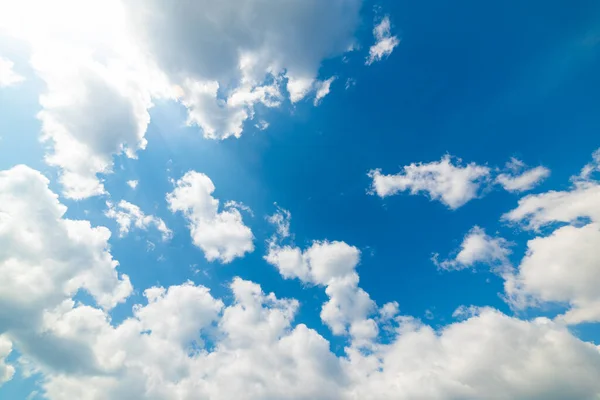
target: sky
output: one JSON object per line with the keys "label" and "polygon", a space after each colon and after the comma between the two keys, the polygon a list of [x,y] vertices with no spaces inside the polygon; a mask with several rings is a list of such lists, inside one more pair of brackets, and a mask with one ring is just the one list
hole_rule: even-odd
{"label": "sky", "polygon": [[465,2],[384,0],[249,0],[177,2],[154,0],[0,0],[0,399],[297,400],[471,400],[600,399],[600,90],[600,4],[593,1]]}

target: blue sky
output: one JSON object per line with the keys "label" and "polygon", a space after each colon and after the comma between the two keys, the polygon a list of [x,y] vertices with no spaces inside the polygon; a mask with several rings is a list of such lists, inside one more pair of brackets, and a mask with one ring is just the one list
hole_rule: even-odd
{"label": "blue sky", "polygon": [[0,398],[13,399],[316,399],[592,399],[600,396],[600,328],[600,257],[599,108],[600,5],[595,2],[505,2],[501,4],[349,0],[269,2],[199,2],[176,6],[158,1],[60,1],[52,5],[32,0],[21,6],[0,1],[0,218],[0,263],[5,282],[0,287],[0,362]]}

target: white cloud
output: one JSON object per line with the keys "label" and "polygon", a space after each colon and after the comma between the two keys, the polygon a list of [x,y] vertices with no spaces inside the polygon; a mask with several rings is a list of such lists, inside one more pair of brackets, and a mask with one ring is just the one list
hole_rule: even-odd
{"label": "white cloud", "polygon": [[181,101],[188,109],[188,125],[196,125],[202,128],[205,137],[212,139],[223,139],[233,136],[239,138],[242,134],[244,121],[254,114],[254,105],[260,103],[268,107],[276,107],[280,105],[281,95],[276,85],[253,87],[255,88],[243,87],[232,93],[227,100],[218,97],[219,84],[216,80],[209,82],[187,82],[185,94]]}
{"label": "white cloud", "polygon": [[579,177],[576,177],[575,180],[587,180],[591,179],[593,174],[600,171],[600,147],[592,155],[592,161],[584,166],[581,171]]}
{"label": "white cloud", "polygon": [[44,305],[59,304],[65,297],[76,293],[77,289],[85,289],[103,306],[109,308],[126,298],[132,288],[126,275],[119,278],[115,269],[118,264],[107,251],[110,232],[105,227],[92,227],[88,221],[63,219],[66,207],[59,203],[56,195],[47,188],[48,180],[36,171],[24,166],[18,166],[0,173],[0,271],[3,278],[0,284],[0,308],[11,313],[19,309],[27,310]]}
{"label": "white cloud", "polygon": [[[587,164],[579,176],[573,178],[574,184],[570,190],[562,191],[551,191],[535,195],[529,195],[520,200],[517,208],[504,215],[504,220],[521,224],[526,229],[537,231],[542,227],[558,223],[568,225],[557,228],[551,234],[530,240],[527,244],[527,252],[520,264],[516,273],[506,277],[505,290],[508,298],[514,306],[521,308],[549,303],[559,303],[569,306],[566,314],[560,317],[568,323],[574,324],[587,321],[600,321],[600,297],[597,288],[600,283],[600,252],[597,245],[600,241],[600,184],[590,178],[596,163]],[[597,153],[593,153],[596,162]]]}
{"label": "white cloud", "polygon": [[41,110],[38,115],[42,125],[42,139],[48,146],[46,163],[60,168],[60,181],[64,188],[64,195],[75,200],[105,193],[104,187],[96,174],[111,173],[113,155],[124,153],[130,158],[146,146],[145,131],[150,118],[147,110],[151,105],[151,98],[168,93],[166,81],[142,59],[134,44],[128,38],[125,16],[118,0],[78,2],[71,0],[59,0],[50,5],[42,1],[26,0],[22,2],[4,2],[0,6],[0,26],[10,34],[28,43],[31,49],[31,62],[34,70],[46,85],[46,90],[40,97]]}
{"label": "white cloud", "polygon": [[314,101],[314,105],[316,106],[320,104],[321,100],[330,93],[330,89],[331,85],[337,78],[336,76],[333,76],[328,79],[324,81],[321,81],[317,82],[316,88],[316,93]]}
{"label": "white cloud", "polygon": [[14,63],[6,58],[0,57],[0,88],[12,86],[24,81],[24,77],[14,72]]}
{"label": "white cloud", "polygon": [[521,192],[529,190],[533,188],[540,183],[550,175],[550,171],[548,168],[541,166],[525,170],[526,166],[522,161],[512,158],[510,162],[506,165],[507,172],[499,174],[496,178],[496,182],[502,186],[506,190],[510,192]]}
{"label": "white cloud", "polygon": [[[238,137],[242,134],[244,121],[253,118],[253,105],[263,101],[263,96],[256,93],[269,87],[269,95],[278,94],[282,83],[281,78],[287,79],[286,87],[291,103],[297,102],[316,90],[317,75],[322,60],[342,54],[354,43],[353,35],[359,21],[360,0],[333,0],[328,2],[295,0],[277,4],[256,0],[244,2],[243,6],[236,3],[202,1],[175,8],[166,6],[161,1],[127,1],[126,6],[134,37],[154,58],[157,64],[170,78],[173,83],[180,85],[184,93],[184,103],[190,110],[190,122],[199,125],[206,137],[220,139],[232,136]],[[233,105],[231,101],[240,92],[246,93],[247,102]],[[277,106],[279,101],[270,103]]]}
{"label": "white cloud", "polygon": [[276,230],[276,236],[272,240],[282,239],[290,237],[290,233],[291,213],[287,210],[282,208],[275,203],[277,210],[275,213],[267,217],[268,222],[275,226]]}
{"label": "white cloud", "polygon": [[600,223],[600,205],[597,200],[600,196],[600,184],[595,180],[591,179],[591,175],[597,166],[596,159],[600,153],[598,151],[593,154],[595,162],[588,164],[584,167],[580,176],[572,178],[573,182],[573,187],[565,191],[550,191],[534,195],[529,195],[519,200],[518,207],[503,215],[502,219],[511,222],[520,222],[525,229],[537,230],[542,227],[556,222],[567,223],[576,223],[586,219]]}
{"label": "white cloud", "polygon": [[389,16],[385,16],[380,23],[375,26],[373,30],[373,35],[376,41],[376,43],[370,47],[368,56],[365,62],[366,65],[370,65],[375,62],[381,60],[385,57],[388,57],[399,44],[401,40],[391,34],[391,25]]}
{"label": "white cloud", "polygon": [[91,0],[84,3],[73,0],[58,0],[51,3],[39,0],[0,3],[0,29],[30,45],[32,65],[48,89],[40,98],[42,109],[38,116],[42,124],[42,138],[48,146],[47,163],[60,169],[60,181],[68,198],[79,199],[106,193],[99,174],[112,173],[112,156],[122,154],[132,158],[146,146],[145,132],[150,119],[148,111],[154,98],[179,99],[188,109],[188,124],[200,126],[205,137],[215,139],[240,136],[248,119],[254,118],[254,106],[259,103],[276,108],[282,101],[281,89],[285,81],[292,102],[298,101],[321,87],[321,97],[326,86],[316,85],[321,60],[342,54],[351,46],[355,29],[358,25],[361,0],[336,0],[324,2],[296,0],[274,5],[260,0],[251,0],[243,4],[205,1],[190,3],[175,8],[158,1]]}
{"label": "white cloud", "polygon": [[[490,392],[498,399],[589,399],[599,395],[600,354],[598,348],[575,338],[565,327],[545,319],[522,321],[485,308],[438,331],[409,317],[398,317],[393,322],[389,343],[376,345],[367,353],[348,347],[344,356],[335,356],[329,349],[330,344],[316,332],[302,324],[294,325],[293,320],[298,308],[298,302],[263,293],[259,285],[236,278],[230,285],[234,301],[227,306],[211,296],[206,288],[189,283],[168,288],[152,288],[145,292],[149,304],[135,307],[134,316],[113,327],[105,315],[85,306],[65,307],[60,314],[56,314],[46,334],[83,346],[90,351],[100,371],[67,373],[45,368],[42,386],[49,399],[77,398],[95,400],[136,396],[155,400],[196,399],[226,400],[231,398],[300,400],[311,398],[334,400],[370,399],[374,400],[427,398],[444,400],[487,398]],[[203,336],[216,341],[209,349],[202,340]],[[196,351],[189,348],[194,340]]]}
{"label": "white cloud", "polygon": [[182,212],[188,222],[194,244],[202,249],[208,261],[218,260],[222,263],[227,263],[254,250],[253,237],[252,231],[244,224],[240,212],[233,202],[225,209],[219,212],[219,200],[212,196],[215,186],[209,177],[204,174],[189,170],[181,179],[176,182],[174,191],[167,195],[167,201],[172,212]]}
{"label": "white cloud", "polygon": [[88,221],[64,219],[66,208],[48,188],[48,180],[38,172],[24,166],[17,166],[12,169],[0,172],[0,279],[0,334],[5,334],[19,350],[40,365],[52,366],[62,370],[82,369],[84,363],[91,368],[87,353],[75,344],[63,341],[44,335],[44,325],[47,310],[59,309],[80,290],[87,291],[102,309],[108,310],[126,299],[133,290],[128,277],[117,273],[118,262],[114,260],[108,250],[109,230],[103,227],[92,227]]}
{"label": "white cloud", "polygon": [[[114,325],[105,309],[76,303],[71,298],[79,287],[86,288],[100,303],[109,306],[129,295],[130,289],[115,297],[115,290],[125,281],[116,279],[115,264],[107,250],[108,232],[105,228],[91,228],[88,222],[63,219],[65,210],[40,174],[23,166],[0,173],[0,271],[3,277],[0,289],[0,355],[10,352],[4,339],[10,340],[21,357],[19,365],[27,365],[40,375],[40,392],[50,400],[69,398],[92,400],[132,398],[160,400],[226,399],[241,398],[252,400],[277,399],[372,400],[428,398],[444,400],[489,398],[524,400],[592,399],[600,395],[600,351],[595,345],[578,340],[562,325],[543,318],[527,322],[482,307],[438,331],[408,316],[398,316],[398,303],[388,303],[377,311],[368,294],[356,287],[359,251],[343,242],[316,242],[303,252],[295,276],[307,276],[311,283],[327,282],[329,316],[323,316],[336,329],[334,323],[352,321],[346,329],[355,342],[369,343],[368,352],[357,346],[346,347],[342,355],[332,354],[328,341],[306,325],[293,323],[300,303],[264,293],[259,285],[235,277],[229,286],[233,296],[225,302],[214,297],[207,288],[188,282],[166,288],[154,287],[144,290],[145,304],[135,305],[131,316]],[[386,340],[378,340],[379,324],[386,324]],[[365,319],[366,309],[381,316]],[[102,279],[108,271],[109,280]]]}
{"label": "white cloud", "polygon": [[0,336],[0,386],[4,383],[12,379],[15,372],[15,368],[11,365],[6,362],[6,358],[9,356],[12,351],[12,343],[8,338],[4,336]]}
{"label": "white cloud", "polygon": [[433,200],[438,200],[452,209],[456,209],[478,196],[483,183],[489,179],[490,168],[472,163],[462,166],[459,158],[454,166],[452,158],[447,154],[438,162],[411,164],[403,167],[403,172],[393,175],[383,175],[380,170],[371,170],[368,175],[372,180],[372,189],[374,193],[383,198],[404,191],[410,191],[411,196],[424,192]]}
{"label": "white cloud", "polygon": [[130,188],[135,190],[137,187],[139,182],[137,181],[139,180],[129,180],[128,179],[127,184]]}
{"label": "white cloud", "polygon": [[120,234],[122,237],[129,233],[132,226],[141,230],[147,230],[152,224],[162,235],[163,240],[169,240],[172,236],[172,232],[166,225],[162,219],[152,215],[147,215],[143,213],[139,207],[127,201],[122,200],[116,205],[110,202],[106,202],[107,208],[105,215],[109,218],[113,219],[118,223]]}
{"label": "white cloud", "polygon": [[507,294],[517,306],[524,307],[546,302],[553,302],[567,304],[571,307],[563,318],[570,323],[578,323],[588,321],[600,321],[600,294],[598,290],[600,283],[600,249],[598,245],[600,241],[600,223],[591,223],[581,227],[567,226],[559,228],[547,237],[539,237],[529,241],[527,245],[527,254],[520,263],[518,273],[514,276],[508,277],[505,287]]}
{"label": "white cloud", "polygon": [[511,252],[510,248],[510,243],[504,239],[499,237],[492,237],[486,234],[485,230],[477,226],[475,226],[468,232],[460,246],[460,249],[454,258],[449,259],[439,262],[437,253],[434,256],[434,262],[439,268],[447,270],[459,270],[467,268],[471,268],[480,263],[488,264],[495,272],[502,273],[508,272],[511,268],[510,262],[508,258]]}
{"label": "white cloud", "polygon": [[269,219],[276,226],[279,236],[272,239],[269,244],[269,250],[264,260],[276,267],[285,279],[299,278],[302,282],[324,286],[329,299],[322,307],[321,318],[335,335],[350,335],[353,340],[353,345],[360,346],[371,345],[370,341],[376,337],[378,333],[377,323],[370,317],[375,314],[376,306],[367,293],[362,289],[358,287],[359,278],[355,270],[360,258],[360,250],[343,242],[314,241],[308,249],[303,251],[297,247],[281,246],[278,242],[282,239],[289,237],[289,223],[291,216],[288,211],[281,209]]}

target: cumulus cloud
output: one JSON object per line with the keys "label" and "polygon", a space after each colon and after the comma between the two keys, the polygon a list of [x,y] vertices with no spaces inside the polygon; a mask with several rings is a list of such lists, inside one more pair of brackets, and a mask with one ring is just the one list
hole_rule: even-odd
{"label": "cumulus cloud", "polygon": [[24,166],[17,166],[11,169],[0,172],[0,275],[0,334],[5,334],[19,350],[40,365],[52,366],[62,370],[76,370],[84,367],[79,364],[84,363],[92,369],[95,365],[87,363],[89,353],[79,348],[76,343],[65,342],[43,334],[48,310],[59,309],[77,293],[81,290],[86,291],[100,307],[97,312],[103,313],[125,300],[133,290],[128,277],[117,273],[118,262],[113,259],[108,249],[109,230],[103,227],[92,227],[88,221],[65,219],[64,215],[67,209],[58,200],[58,196],[48,189],[48,180],[38,172]]}
{"label": "cumulus cloud", "polygon": [[[199,125],[206,137],[218,139],[241,135],[245,121],[253,118],[255,104],[262,103],[268,106],[278,106],[281,97],[280,90],[284,85],[292,103],[302,100],[310,93],[323,94],[326,86],[316,80],[322,60],[344,53],[354,42],[353,35],[359,21],[360,0],[308,1],[296,0],[278,4],[256,0],[251,0],[241,5],[236,3],[203,1],[173,8],[159,1],[129,1],[126,5],[133,35],[148,53],[152,54],[156,63],[184,92],[184,103],[190,110],[189,122]],[[231,101],[242,92],[245,102]]]}
{"label": "cumulus cloud", "polygon": [[387,57],[393,52],[394,48],[399,45],[400,41],[396,36],[391,34],[391,25],[389,16],[385,16],[380,23],[375,26],[373,30],[373,35],[376,41],[376,43],[371,46],[369,50],[369,54],[366,59],[365,64],[370,65],[375,62]]}
{"label": "cumulus cloud", "polygon": [[136,189],[138,185],[138,181],[136,180],[129,180],[128,179],[127,184],[130,188],[135,190]]}
{"label": "cumulus cloud", "polygon": [[24,81],[25,78],[14,71],[14,63],[6,58],[0,57],[0,88],[12,86]]}
{"label": "cumulus cloud", "polygon": [[[116,0],[82,2],[59,0],[51,5],[44,2],[28,0],[19,3],[5,2],[0,6],[0,27],[30,45],[32,67],[45,84],[46,90],[40,97],[41,110],[38,115],[42,128],[42,139],[48,146],[46,163],[60,168],[60,181],[64,188],[64,195],[75,200],[105,193],[104,187],[97,175],[112,172],[112,155],[121,154],[131,157],[146,146],[145,133],[150,118],[147,110],[151,105],[151,98],[168,92],[166,81],[146,64],[127,35],[127,26],[121,4]],[[30,12],[36,10],[35,16]]]}
{"label": "cumulus cloud", "polygon": [[[367,293],[358,286],[359,277],[355,270],[360,260],[360,251],[355,247],[339,241],[314,241],[310,247],[303,251],[298,247],[287,245],[280,245],[280,241],[290,236],[289,232],[290,212],[281,209],[268,219],[275,225],[280,236],[271,239],[265,260],[276,267],[284,278],[289,279],[296,278],[305,283],[313,284],[325,287],[325,291],[330,300],[322,306],[321,318],[335,335],[351,335],[354,345],[361,346],[369,345],[378,333],[378,327],[373,318],[376,311],[376,306]],[[389,312],[388,308],[383,312]]]}
{"label": "cumulus cloud", "polygon": [[535,187],[550,175],[550,171],[548,168],[541,166],[529,169],[527,167],[522,161],[512,158],[510,162],[507,163],[506,168],[507,172],[499,174],[496,178],[496,182],[502,186],[506,190],[510,192],[521,192],[529,190]]}
{"label": "cumulus cloud", "polygon": [[[52,3],[36,0],[0,3],[0,29],[30,45],[32,66],[47,87],[40,99],[41,110],[38,116],[42,124],[42,139],[48,146],[47,163],[60,169],[60,181],[68,198],[79,199],[106,193],[100,175],[112,173],[112,156],[122,154],[132,158],[146,147],[145,133],[150,119],[148,111],[154,99],[176,99],[188,108],[188,124],[199,126],[206,138],[222,139],[241,136],[245,121],[254,118],[256,104],[272,107],[280,106],[286,89],[291,102],[296,102],[315,92],[316,102],[326,94],[331,81],[318,81],[318,71],[323,60],[344,53],[354,41],[353,34],[358,25],[361,0],[306,1],[296,0],[278,4],[256,0],[238,3],[202,1],[172,7],[160,1],[93,0],[83,3],[72,0],[59,0]],[[15,75],[0,72],[3,82],[15,82]],[[0,71],[5,71],[10,64],[2,62]]]}
{"label": "cumulus cloud", "polygon": [[456,166],[451,156],[446,155],[438,162],[411,164],[403,167],[402,172],[392,175],[383,175],[380,169],[371,170],[368,175],[372,180],[372,192],[382,198],[408,190],[412,196],[422,193],[427,194],[431,199],[440,201],[451,209],[457,209],[478,196],[483,184],[489,179],[490,171],[488,167],[472,163],[462,166],[460,158],[456,160]]}
{"label": "cumulus cloud", "polygon": [[441,261],[438,260],[438,255],[434,254],[433,261],[439,268],[447,270],[458,270],[475,267],[474,266],[482,263],[491,267],[495,272],[504,273],[511,269],[509,258],[511,252],[510,248],[510,243],[504,239],[499,237],[492,237],[486,234],[485,230],[475,225],[467,234],[460,245],[460,249],[454,257]]}
{"label": "cumulus cloud", "polygon": [[536,230],[556,222],[573,224],[586,220],[600,222],[600,207],[597,200],[600,195],[600,184],[593,177],[594,172],[599,169],[600,161],[600,149],[593,153],[593,161],[585,165],[579,176],[572,177],[573,185],[569,190],[561,191],[550,191],[534,195],[529,195],[519,200],[518,207],[503,215],[503,220],[519,224],[527,229]]}
{"label": "cumulus cloud", "polygon": [[106,203],[107,207],[105,214],[108,218],[114,219],[119,224],[119,232],[122,237],[128,234],[132,226],[141,230],[147,230],[150,226],[154,226],[162,235],[163,240],[169,240],[172,236],[172,232],[166,225],[162,219],[152,215],[147,215],[137,206],[127,201],[121,200],[118,204],[114,205],[111,201]]}
{"label": "cumulus cloud", "polygon": [[6,358],[9,356],[12,351],[12,343],[8,338],[4,336],[0,336],[0,386],[4,383],[12,379],[15,372],[15,368],[11,365],[6,362]]}
{"label": "cumulus cloud", "polygon": [[548,235],[535,238],[527,242],[527,252],[514,275],[508,276],[505,285],[505,291],[512,304],[520,308],[548,303],[556,303],[568,305],[568,311],[561,318],[570,323],[578,323],[588,321],[600,321],[600,300],[596,288],[600,283],[600,255],[597,244],[600,239],[600,185],[590,177],[597,164],[597,151],[594,155],[594,161],[586,166],[580,175],[573,178],[573,186],[567,191],[550,191],[525,197],[519,201],[518,207],[503,216],[503,220],[520,224],[523,228],[539,232],[540,228],[547,226],[553,227],[557,224],[568,225],[559,227]]}
{"label": "cumulus cloud", "polygon": [[563,317],[568,323],[578,323],[587,321],[600,322],[600,294],[597,289],[600,284],[600,250],[597,245],[600,241],[600,223],[591,223],[582,227],[568,226],[561,227],[546,237],[540,237],[530,240],[527,245],[527,253],[521,262],[517,274],[508,278],[505,285],[507,295],[511,298],[514,304],[520,307],[533,306],[543,303],[560,303],[569,305],[569,309]]}
{"label": "cumulus cloud", "polygon": [[193,243],[203,251],[207,260],[212,261],[218,260],[222,263],[228,263],[254,250],[252,231],[244,223],[237,203],[228,203],[228,207],[219,212],[219,200],[212,196],[215,186],[209,177],[204,174],[193,171],[189,171],[180,179],[176,182],[174,191],[167,194],[167,201],[172,212],[181,212],[188,222]]}
{"label": "cumulus cloud", "polygon": [[[232,295],[218,300],[206,287],[189,282],[167,287],[150,287],[144,291],[144,302],[133,307],[131,316],[115,324],[109,316],[109,307],[127,296],[131,290],[117,290],[126,280],[118,277],[106,243],[109,233],[105,228],[92,228],[87,221],[64,220],[65,208],[48,188],[46,178],[24,166],[0,173],[0,271],[3,277],[0,297],[0,359],[10,352],[11,342],[20,356],[19,365],[29,365],[39,376],[40,393],[50,400],[69,398],[96,400],[131,398],[160,400],[227,399],[238,398],[253,400],[276,399],[375,400],[424,398],[446,400],[456,399],[507,398],[519,400],[544,399],[588,399],[600,396],[600,349],[573,336],[564,325],[542,318],[524,322],[488,308],[475,309],[460,320],[437,330],[409,316],[398,315],[398,303],[388,303],[378,309],[368,294],[357,287],[359,250],[342,242],[316,242],[303,252],[292,246],[287,274],[327,288],[329,299],[323,306],[323,319],[352,338],[354,345],[360,339],[370,347],[351,345],[337,355],[330,350],[331,344],[316,331],[294,321],[300,302],[264,292],[258,284],[235,277],[228,286]],[[80,287],[89,292],[103,308],[74,301],[72,297]],[[376,335],[386,326],[385,341]],[[275,266],[281,267],[284,258],[274,258]],[[364,317],[367,309],[377,317]]]}

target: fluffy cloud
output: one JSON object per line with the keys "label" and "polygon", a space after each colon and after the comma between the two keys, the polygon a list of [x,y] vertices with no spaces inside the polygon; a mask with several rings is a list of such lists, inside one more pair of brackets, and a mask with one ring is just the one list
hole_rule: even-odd
{"label": "fluffy cloud", "polygon": [[376,43],[371,46],[369,50],[369,54],[366,59],[365,64],[369,65],[384,58],[389,56],[393,51],[395,47],[399,46],[400,40],[391,34],[391,25],[389,16],[385,16],[380,23],[375,26],[373,30],[373,35],[376,41]]}
{"label": "fluffy cloud", "polygon": [[[39,0],[0,3],[0,30],[30,44],[32,66],[48,88],[40,98],[42,109],[38,116],[42,124],[42,138],[48,146],[47,163],[60,169],[60,181],[68,198],[79,199],[106,193],[99,175],[112,172],[112,158],[116,153],[132,157],[146,146],[145,132],[150,119],[148,111],[154,98],[177,99],[188,108],[188,124],[200,126],[205,137],[215,139],[241,136],[246,120],[253,118],[256,104],[277,107],[284,97],[281,92],[286,84],[290,100],[295,103],[314,91],[317,103],[327,92],[331,81],[317,81],[321,60],[341,54],[351,47],[362,0],[309,1],[295,0],[279,4],[257,0],[238,2],[200,1],[172,8],[159,1],[90,0],[84,4],[73,0],[58,0],[51,5]],[[3,81],[15,82],[15,75],[0,72]],[[0,71],[5,71],[11,65],[2,61]]]}
{"label": "fluffy cloud", "polygon": [[12,379],[15,372],[15,368],[11,365],[6,362],[6,358],[12,351],[12,344],[10,340],[4,336],[0,336],[0,386],[4,383]]}
{"label": "fluffy cloud", "polygon": [[[279,105],[281,97],[280,90],[285,84],[291,103],[299,101],[313,91],[322,98],[331,82],[318,83],[317,76],[322,60],[341,54],[352,47],[354,31],[358,24],[361,0],[308,1],[294,0],[279,4],[260,0],[252,0],[240,3],[200,1],[173,8],[159,1],[131,1],[126,3],[132,33],[147,53],[151,54],[156,63],[184,93],[183,102],[190,110],[188,122],[198,125],[206,137],[218,139],[242,135],[244,121],[253,118],[255,104],[261,103],[271,107]],[[243,96],[244,101],[235,101]]]}
{"label": "fluffy cloud", "polygon": [[438,255],[434,254],[433,260],[439,268],[447,270],[459,270],[472,267],[481,263],[489,265],[495,271],[499,273],[507,272],[511,268],[509,259],[510,251],[510,243],[504,239],[499,237],[492,237],[486,234],[485,230],[477,226],[475,226],[468,232],[460,246],[460,249],[454,258],[438,261]]}
{"label": "fluffy cloud", "polygon": [[504,399],[586,399],[598,396],[600,385],[594,377],[600,367],[599,350],[595,345],[578,341],[565,327],[543,318],[532,321],[523,321],[509,317],[491,309],[482,309],[475,315],[461,322],[453,323],[437,332],[430,327],[410,318],[399,318],[395,337],[389,345],[382,345],[374,354],[367,356],[350,354],[350,366],[355,374],[355,385],[348,397],[352,399],[384,400],[389,399],[479,399],[483,398]]}
{"label": "fluffy cloud", "polygon": [[[145,304],[134,305],[131,316],[114,325],[106,309],[73,301],[77,288],[86,288],[99,303],[109,307],[130,292],[116,289],[124,283],[115,274],[116,263],[107,251],[108,231],[104,228],[91,228],[88,222],[63,219],[65,210],[40,174],[23,166],[0,173],[0,267],[4,284],[0,291],[0,358],[9,353],[11,341],[20,355],[20,365],[29,365],[39,376],[40,391],[50,400],[69,398],[92,400],[131,398],[161,400],[226,399],[243,398],[251,400],[278,399],[372,400],[424,398],[445,400],[489,398],[491,392],[496,399],[588,399],[600,396],[600,349],[576,338],[562,324],[542,318],[531,321],[518,320],[491,309],[476,309],[463,320],[436,330],[410,317],[398,315],[398,305],[392,302],[381,307],[376,318],[365,318],[366,309],[377,312],[369,295],[356,286],[358,279],[355,269],[360,254],[357,249],[342,242],[316,242],[303,252],[289,274],[326,287],[332,318],[324,317],[324,321],[352,321],[347,329],[356,345],[358,337],[370,346],[348,346],[339,356],[331,352],[329,341],[307,326],[293,323],[300,303],[264,292],[258,284],[235,277],[229,286],[232,297],[225,302],[214,297],[208,288],[188,282],[166,288],[152,287],[144,290]],[[385,341],[378,336],[385,326]]]}
{"label": "fluffy cloud", "polygon": [[597,289],[600,284],[600,249],[598,245],[600,241],[600,223],[591,223],[581,227],[567,226],[559,228],[547,237],[539,237],[529,241],[527,245],[527,254],[520,263],[518,273],[514,276],[509,277],[505,285],[507,293],[516,305],[521,307],[535,305],[545,302],[569,304],[569,309],[563,317],[568,323],[578,323],[588,321],[600,321],[600,294]]}
{"label": "fluffy cloud", "polygon": [[382,198],[409,190],[411,195],[426,193],[433,200],[438,200],[452,209],[456,209],[478,196],[483,183],[489,179],[490,168],[472,163],[462,166],[459,158],[455,166],[450,156],[446,155],[438,162],[411,164],[403,167],[403,172],[393,175],[383,175],[380,170],[371,170],[368,175],[372,180],[372,192]]}
{"label": "fluffy cloud", "polygon": [[[127,37],[126,29],[127,25],[121,5],[117,0],[80,2],[69,0],[60,0],[50,5],[44,2],[28,0],[18,3],[4,1],[0,7],[0,28],[30,44],[32,67],[46,85],[46,91],[40,97],[41,110],[38,115],[42,125],[42,139],[48,146],[47,163],[60,168],[60,179],[66,197],[80,199],[104,193],[104,187],[97,174],[111,172],[113,155],[122,153],[132,157],[146,146],[145,133],[150,118],[147,110],[151,105],[151,98],[167,92],[165,80],[160,78],[159,72],[151,72]],[[35,16],[30,12],[36,10]]]}
{"label": "fluffy cloud", "polygon": [[138,181],[136,180],[130,180],[126,182],[128,183],[127,184],[130,188],[135,190],[136,189],[138,185]]}
{"label": "fluffy cloud", "polygon": [[351,335],[354,346],[368,346],[378,333],[378,327],[373,318],[376,311],[376,305],[365,291],[358,287],[359,277],[355,270],[360,258],[360,250],[343,242],[316,241],[307,249],[303,251],[297,247],[288,245],[281,245],[279,241],[289,237],[289,227],[290,213],[282,209],[268,219],[276,226],[279,235],[271,239],[265,260],[276,267],[284,278],[288,279],[297,278],[303,282],[323,286],[330,300],[322,306],[321,318],[335,335]]}
{"label": "fluffy cloud", "polygon": [[139,207],[127,201],[122,200],[116,205],[110,202],[106,203],[108,208],[105,213],[106,216],[115,220],[119,226],[120,235],[124,236],[129,233],[132,225],[136,228],[142,230],[147,230],[150,226],[154,226],[162,235],[163,240],[169,240],[172,236],[172,232],[166,225],[162,219],[152,215],[147,215],[143,213]]}
{"label": "fluffy cloud", "polygon": [[600,255],[597,244],[600,239],[600,184],[591,178],[598,166],[598,151],[594,155],[594,161],[584,167],[580,175],[572,178],[574,183],[570,190],[562,191],[551,191],[535,195],[529,195],[519,201],[518,207],[503,216],[504,220],[519,224],[526,229],[538,231],[543,227],[558,224],[568,224],[554,230],[551,234],[530,240],[527,245],[527,253],[520,263],[516,274],[508,276],[505,285],[506,292],[513,305],[521,308],[538,305],[549,302],[568,305],[568,310],[562,318],[569,323],[578,323],[588,321],[600,321],[600,297],[595,289],[600,283]]}
{"label": "fluffy cloud", "polygon": [[502,186],[506,190],[510,192],[523,192],[531,189],[540,183],[550,175],[550,170],[542,166],[534,167],[536,168],[526,169],[526,165],[518,159],[513,158],[506,165],[507,172],[499,174],[496,178],[496,182]]}
{"label": "fluffy cloud", "polygon": [[215,186],[209,177],[204,174],[189,170],[181,179],[176,182],[174,191],[167,195],[167,201],[172,212],[182,212],[188,222],[194,244],[202,249],[208,261],[218,260],[222,263],[227,263],[254,250],[253,237],[252,231],[243,223],[242,216],[236,203],[228,203],[224,210],[219,211],[219,200],[212,196]]}
{"label": "fluffy cloud", "polygon": [[569,223],[575,223],[585,218],[595,221],[600,221],[600,206],[597,200],[600,195],[600,184],[594,181],[578,181],[571,190],[563,191],[550,191],[539,194],[527,196],[519,200],[518,207],[503,215],[504,220],[512,222],[519,222],[524,228],[529,229],[536,230],[542,227],[556,222]]}
{"label": "fluffy cloud", "polygon": [[[464,321],[453,323],[438,331],[409,317],[398,317],[393,323],[391,342],[378,345],[366,353],[348,347],[346,356],[339,357],[330,352],[328,342],[314,331],[301,324],[294,326],[293,319],[298,305],[294,300],[278,299],[272,294],[264,294],[259,285],[236,278],[230,286],[234,297],[233,303],[220,311],[222,304],[201,287],[188,284],[183,287],[189,292],[188,300],[199,299],[203,301],[183,301],[184,297],[169,295],[182,288],[156,289],[162,294],[155,298],[149,295],[149,305],[137,307],[136,315],[116,327],[111,327],[101,315],[92,315],[93,310],[82,306],[69,310],[62,318],[55,334],[73,338],[85,324],[93,330],[84,336],[98,361],[110,374],[69,374],[47,371],[43,385],[49,399],[74,398],[96,400],[132,396],[153,399],[285,399],[296,400],[312,398],[336,400],[369,399],[377,400],[426,398],[443,400],[488,398],[491,392],[497,399],[588,399],[599,395],[600,389],[596,377],[600,370],[600,354],[598,348],[575,338],[565,327],[543,318],[529,322],[511,318],[491,309],[481,309]],[[174,338],[165,324],[175,327],[189,315],[199,316],[197,324],[184,330],[219,338],[211,351],[198,343],[199,350],[190,351],[189,344],[193,334]],[[166,321],[147,318],[145,309],[154,305],[170,313]]]}
{"label": "fluffy cloud", "polygon": [[14,67],[14,63],[6,58],[0,57],[0,88],[5,87],[16,85],[24,80],[24,77],[16,73],[13,68]]}
{"label": "fluffy cloud", "polygon": [[66,342],[43,334],[47,310],[59,309],[81,290],[86,291],[103,310],[108,310],[128,297],[132,290],[128,277],[124,275],[119,276],[116,270],[118,264],[108,251],[109,230],[103,227],[92,227],[88,221],[64,219],[66,207],[59,203],[57,196],[48,189],[48,180],[38,172],[24,166],[18,166],[0,173],[0,275],[0,334],[5,333],[21,353],[25,353],[39,365],[51,365],[64,370],[83,368],[81,362],[93,369],[92,365],[87,362],[89,354],[74,343]]}

